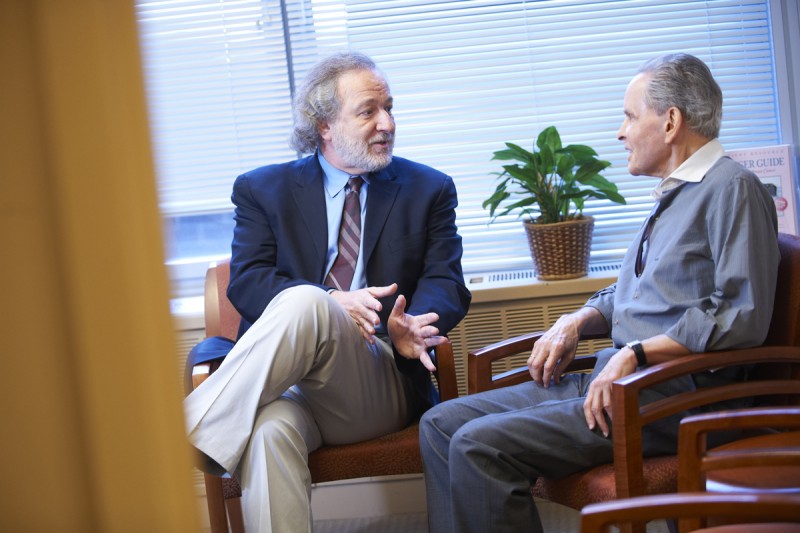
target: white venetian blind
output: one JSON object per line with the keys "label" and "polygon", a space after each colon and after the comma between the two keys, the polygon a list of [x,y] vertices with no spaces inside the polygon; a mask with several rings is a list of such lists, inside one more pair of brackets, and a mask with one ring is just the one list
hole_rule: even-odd
{"label": "white venetian blind", "polygon": [[565,143],[589,144],[614,165],[605,174],[619,186],[628,206],[588,201],[585,213],[596,216],[592,261],[616,260],[621,256],[650,207],[654,178],[629,176],[621,143],[616,140],[624,90],[640,63],[656,55],[678,51],[692,53],[708,63],[724,91],[725,103],[721,139],[727,149],[780,143],[767,0],[656,1],[652,0],[426,1],[266,1],[139,1],[159,169],[163,212],[171,216],[227,209],[232,179],[243,170],[296,157],[285,145],[291,121],[289,108],[290,76],[300,82],[310,65],[330,51],[349,48],[368,53],[387,74],[396,103],[397,137],[395,154],[432,165],[454,177],[459,193],[458,225],[465,246],[464,270],[472,272],[530,267],[530,258],[521,224],[512,215],[487,226],[488,212],[480,206],[494,188],[494,172],[501,168],[490,157],[508,141],[530,146],[540,129],[556,124]]}
{"label": "white venetian blind", "polygon": [[154,144],[159,177],[161,208],[164,215],[191,215],[229,209],[232,183],[238,173],[274,161],[291,159],[296,156],[286,143],[291,125],[291,105],[282,20],[278,3],[253,0],[154,0],[137,2],[137,6]]}

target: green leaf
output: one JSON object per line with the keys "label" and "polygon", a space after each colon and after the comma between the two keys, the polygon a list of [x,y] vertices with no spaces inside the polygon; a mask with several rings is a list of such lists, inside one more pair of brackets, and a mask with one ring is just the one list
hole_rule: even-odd
{"label": "green leaf", "polygon": [[561,152],[556,155],[556,173],[563,178],[565,182],[569,183],[573,181],[573,176],[572,169],[575,165],[575,159],[571,154],[562,152]]}
{"label": "green leaf", "polygon": [[616,190],[612,191],[603,191],[607,199],[611,201],[622,205],[626,205],[626,201],[624,197],[617,192]]}
{"label": "green leaf", "polygon": [[540,156],[540,165],[539,172],[545,177],[550,176],[553,172],[555,167],[554,162],[554,156],[555,158],[554,150],[548,145],[546,144],[541,147],[539,154]]}
{"label": "green leaf", "polygon": [[609,162],[600,160],[592,160],[584,163],[578,169],[575,174],[576,180],[582,183],[589,177],[597,174],[607,168],[610,164]]}
{"label": "green leaf", "polygon": [[544,149],[545,146],[549,147],[550,151],[553,152],[561,150],[562,146],[561,140],[559,134],[554,126],[549,126],[541,132],[537,139],[536,145],[540,151]]}
{"label": "green leaf", "polygon": [[587,198],[603,199],[622,204],[626,203],[615,185],[600,175],[611,163],[599,159],[595,150],[585,145],[573,144],[563,147],[560,136],[555,126],[549,126],[540,132],[533,147],[533,151],[529,151],[513,143],[505,142],[506,148],[494,152],[492,160],[505,161],[516,161],[517,163],[502,165],[503,172],[494,173],[499,181],[492,195],[482,205],[490,210],[490,222],[499,217],[516,211],[518,216],[533,216],[538,212],[537,223],[546,224],[572,219],[581,214]]}
{"label": "green leaf", "polygon": [[600,175],[598,174],[592,174],[594,175],[581,176],[580,182],[581,184],[603,190],[617,190],[616,185],[610,182]]}
{"label": "green leaf", "polygon": [[595,150],[588,146],[584,145],[569,145],[562,149],[563,152],[571,154],[575,158],[577,166],[585,162],[593,159],[598,155]]}
{"label": "green leaf", "polygon": [[536,176],[531,172],[517,165],[508,165],[503,167],[509,175],[510,174],[516,184],[529,191],[533,191],[537,189],[538,186]]}
{"label": "green leaf", "polygon": [[506,191],[498,188],[490,197],[483,202],[482,206],[486,209],[487,205],[497,204],[501,201],[506,199],[511,195]]}
{"label": "green leaf", "polygon": [[494,193],[490,198],[484,201],[482,205],[484,209],[488,206],[490,209],[490,216],[493,220],[494,214],[499,204],[511,196],[507,191],[497,189]]}
{"label": "green leaf", "polygon": [[507,149],[494,152],[492,160],[514,160],[519,161],[525,164],[530,164],[534,154],[517,145],[512,143],[506,143]]}

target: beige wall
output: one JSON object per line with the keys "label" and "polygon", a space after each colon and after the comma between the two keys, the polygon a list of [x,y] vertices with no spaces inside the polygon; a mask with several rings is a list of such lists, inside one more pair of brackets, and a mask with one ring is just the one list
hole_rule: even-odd
{"label": "beige wall", "polygon": [[196,506],[192,490],[188,451],[183,436],[179,390],[174,371],[175,351],[170,315],[133,6],[131,0],[0,0],[0,266],[0,391],[1,531],[32,532],[198,531]]}

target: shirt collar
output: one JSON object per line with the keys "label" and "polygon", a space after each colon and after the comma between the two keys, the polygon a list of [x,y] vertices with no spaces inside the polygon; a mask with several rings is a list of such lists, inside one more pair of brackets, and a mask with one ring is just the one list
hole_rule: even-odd
{"label": "shirt collar", "polygon": [[657,200],[666,192],[677,187],[685,182],[692,182],[696,183],[701,181],[707,172],[719,159],[725,155],[724,149],[718,139],[712,139],[694,153],[666,178],[661,180],[652,192],[652,196]]}
{"label": "shirt collar", "polygon": [[[336,168],[329,162],[325,159],[321,152],[317,151],[317,156],[324,175],[324,187],[328,195],[332,198],[339,194],[344,188],[348,181],[351,175],[343,171]],[[368,185],[369,181],[366,175],[361,177]]]}

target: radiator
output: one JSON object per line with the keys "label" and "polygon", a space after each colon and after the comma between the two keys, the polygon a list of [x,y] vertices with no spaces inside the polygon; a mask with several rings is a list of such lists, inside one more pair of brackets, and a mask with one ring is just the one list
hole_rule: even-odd
{"label": "radiator", "polygon": [[[460,395],[466,394],[466,361],[468,352],[507,338],[547,328],[562,315],[580,308],[591,295],[615,281],[619,270],[619,264],[599,264],[591,266],[588,276],[572,280],[556,281],[541,281],[536,279],[533,270],[525,270],[469,276],[466,283],[474,296],[468,314],[449,335],[453,345],[459,391]],[[494,372],[502,372],[520,366],[524,366],[529,354],[523,353],[495,365]],[[612,344],[609,340],[582,342],[577,353],[584,356]]]}

